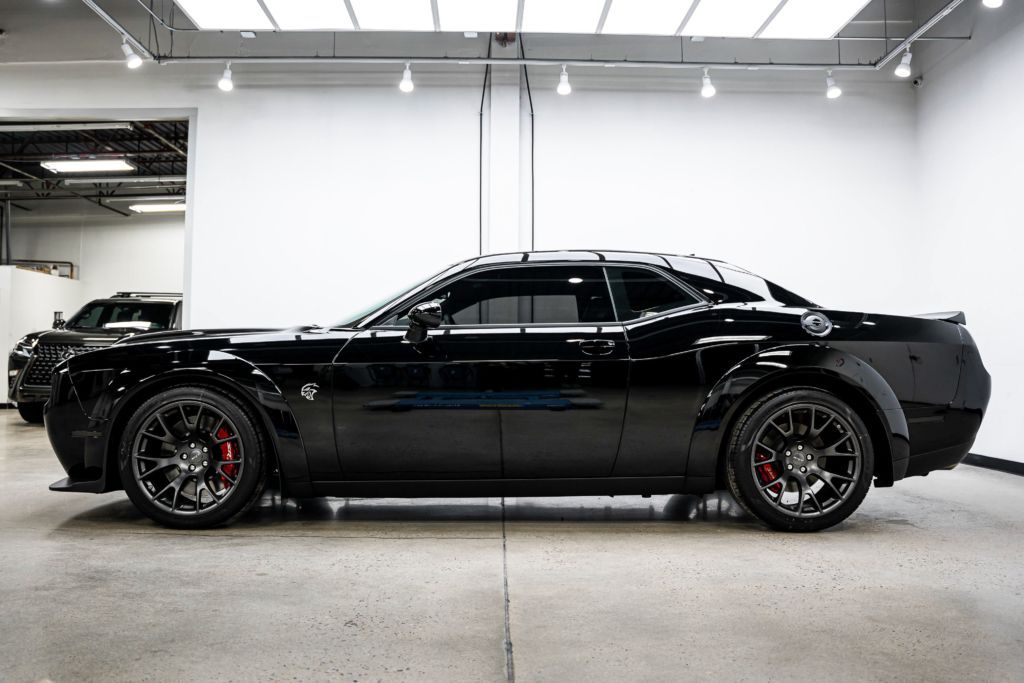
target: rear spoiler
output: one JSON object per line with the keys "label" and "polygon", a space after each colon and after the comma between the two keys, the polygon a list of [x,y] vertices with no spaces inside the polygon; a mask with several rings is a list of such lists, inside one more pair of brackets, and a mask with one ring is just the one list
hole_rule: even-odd
{"label": "rear spoiler", "polygon": [[966,318],[963,311],[952,311],[948,312],[943,312],[919,314],[912,316],[919,318],[945,321],[962,325],[966,325]]}

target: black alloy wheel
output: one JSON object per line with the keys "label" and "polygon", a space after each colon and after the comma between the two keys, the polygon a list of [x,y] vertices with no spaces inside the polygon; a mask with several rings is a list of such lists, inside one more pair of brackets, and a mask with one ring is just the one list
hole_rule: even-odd
{"label": "black alloy wheel", "polygon": [[814,531],[832,526],[847,518],[861,503],[869,488],[874,466],[873,449],[866,424],[850,406],[831,393],[811,388],[784,390],[757,401],[742,414],[735,426],[726,459],[726,472],[731,492],[750,513],[773,528],[790,531]]}
{"label": "black alloy wheel", "polygon": [[142,512],[159,523],[178,528],[203,528],[228,523],[248,509],[261,494],[265,478],[265,444],[251,411],[233,397],[208,387],[190,386],[169,390],[146,401],[133,415],[122,436],[119,461],[122,482],[129,497]]}

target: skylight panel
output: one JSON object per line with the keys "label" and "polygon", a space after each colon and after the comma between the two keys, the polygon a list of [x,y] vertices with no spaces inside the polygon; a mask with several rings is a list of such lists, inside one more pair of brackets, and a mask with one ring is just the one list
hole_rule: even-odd
{"label": "skylight panel", "polygon": [[860,13],[867,4],[867,0],[829,0],[825,3],[821,0],[789,0],[764,30],[759,37],[763,38],[827,40],[832,38]]}
{"label": "skylight panel", "polygon": [[649,35],[674,35],[693,4],[693,0],[613,0],[601,32],[606,34]]}
{"label": "skylight panel", "polygon": [[367,30],[396,31],[434,31],[433,15],[430,0],[350,0],[360,29]]}
{"label": "skylight panel", "polygon": [[464,32],[470,31],[483,32],[515,32],[518,8],[518,0],[437,0],[440,27],[441,31]]}
{"label": "skylight panel", "polygon": [[[751,38],[757,32],[779,4],[779,0],[701,0],[683,29],[682,35],[689,36]],[[823,4],[828,4],[833,0],[811,0]]]}
{"label": "skylight panel", "polygon": [[261,7],[257,0],[175,0],[178,5],[198,28],[204,30],[273,30],[274,26]]}
{"label": "skylight panel", "polygon": [[279,28],[286,31],[318,30],[323,31],[353,30],[353,23],[343,0],[264,0],[265,5]]}
{"label": "skylight panel", "polygon": [[522,31],[526,33],[564,33],[591,34],[595,33],[604,7],[604,0],[525,0],[522,22]]}

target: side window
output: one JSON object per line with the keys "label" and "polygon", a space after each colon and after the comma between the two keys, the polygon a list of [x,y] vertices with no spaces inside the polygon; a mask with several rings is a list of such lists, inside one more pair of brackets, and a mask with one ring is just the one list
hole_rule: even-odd
{"label": "side window", "polygon": [[630,320],[657,314],[674,309],[700,303],[699,299],[685,289],[661,275],[648,269],[624,267],[609,267],[608,273],[611,286],[616,298],[616,306],[619,310],[619,317],[623,320]]}
{"label": "side window", "polygon": [[[445,325],[468,325],[491,324],[499,325],[597,323],[615,322],[614,312],[602,268],[584,265],[580,266],[540,266],[491,269],[466,276],[431,294],[427,301],[436,301],[441,304]],[[403,314],[386,321],[385,325],[407,326],[408,320]]]}

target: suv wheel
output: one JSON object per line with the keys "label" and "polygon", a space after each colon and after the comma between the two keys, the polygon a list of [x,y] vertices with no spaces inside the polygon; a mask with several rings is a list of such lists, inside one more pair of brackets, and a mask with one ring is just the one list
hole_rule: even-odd
{"label": "suv wheel", "polygon": [[166,391],[148,400],[133,414],[122,435],[119,454],[120,475],[127,495],[144,514],[164,525],[177,528],[205,528],[229,523],[250,508],[261,494],[265,480],[266,445],[251,411],[232,396],[205,386],[185,386]]}
{"label": "suv wheel", "polygon": [[866,424],[850,406],[831,393],[811,388],[797,388],[771,394],[757,401],[742,414],[734,427],[726,459],[726,474],[731,492],[747,511],[772,528],[789,531],[815,531],[835,525],[848,517],[861,503],[869,488],[874,467],[873,448]]}
{"label": "suv wheel", "polygon": [[43,423],[44,406],[45,402],[18,402],[17,407],[19,414],[25,422],[35,424],[39,424]]}

